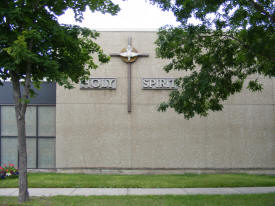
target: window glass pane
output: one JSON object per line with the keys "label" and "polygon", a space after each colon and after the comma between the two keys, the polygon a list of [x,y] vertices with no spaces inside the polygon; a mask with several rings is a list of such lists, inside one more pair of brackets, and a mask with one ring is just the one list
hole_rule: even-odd
{"label": "window glass pane", "polygon": [[38,167],[41,168],[55,168],[55,138],[39,138],[38,141]]}
{"label": "window glass pane", "polygon": [[4,136],[17,136],[17,127],[16,122],[15,111],[14,106],[1,106],[1,135]]}
{"label": "window glass pane", "polygon": [[27,138],[27,168],[36,168],[36,139],[34,138]]}
{"label": "window glass pane", "polygon": [[36,107],[32,106],[28,106],[26,112],[25,118],[26,122],[26,135],[29,136],[36,136]]}
{"label": "window glass pane", "polygon": [[2,137],[1,140],[1,163],[2,165],[7,164],[14,164],[16,168],[18,164],[18,157],[17,142],[17,138],[9,138],[11,137],[5,138],[7,137]]}
{"label": "window glass pane", "polygon": [[55,107],[47,106],[39,106],[38,111],[38,132],[39,136],[55,136],[56,134],[56,122]]}
{"label": "window glass pane", "polygon": [[[15,111],[14,106],[1,106],[1,135],[4,136],[17,136],[17,127],[16,122]],[[37,108],[31,106],[27,107],[25,119],[26,121],[26,132],[27,136],[35,136],[36,134],[36,109]]]}

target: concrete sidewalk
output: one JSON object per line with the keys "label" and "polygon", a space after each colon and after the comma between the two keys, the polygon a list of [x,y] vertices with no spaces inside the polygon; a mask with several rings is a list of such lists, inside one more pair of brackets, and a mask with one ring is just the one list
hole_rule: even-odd
{"label": "concrete sidewalk", "polygon": [[[106,195],[110,196],[119,195],[185,195],[208,194],[244,194],[271,193],[275,193],[275,187],[236,187],[234,188],[29,188],[29,192],[30,196],[55,196],[59,195],[74,196],[81,195],[79,196],[102,195]],[[18,196],[18,188],[0,188],[0,196]]]}

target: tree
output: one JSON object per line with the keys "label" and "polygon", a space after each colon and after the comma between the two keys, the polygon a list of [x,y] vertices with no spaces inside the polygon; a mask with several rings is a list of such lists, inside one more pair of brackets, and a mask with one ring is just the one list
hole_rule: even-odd
{"label": "tree", "polygon": [[[80,22],[83,18],[83,12],[88,8],[92,11],[98,11],[105,13],[115,14],[119,11],[119,7],[110,0],[5,0],[1,0],[0,5],[0,83],[1,85],[5,80],[10,79],[12,83],[16,114],[18,137],[19,165],[19,202],[28,201],[27,162],[25,124],[25,113],[30,97],[35,93],[30,89],[31,81],[34,86],[39,87],[40,82],[44,80],[51,82],[55,82],[68,88],[72,88],[72,84],[89,78],[90,70],[97,67],[91,55],[93,53],[97,54],[99,61],[105,63],[110,59],[92,39],[95,39],[99,34],[86,28],[68,25],[60,25],[57,20],[57,16],[63,14],[68,9],[74,10],[75,19]],[[23,88],[21,93],[20,87]]]}
{"label": "tree", "polygon": [[[244,80],[252,74],[258,74],[264,76],[271,77],[275,77],[275,3],[271,0],[216,0],[212,1],[200,0],[195,1],[191,0],[151,0],[152,4],[157,4],[164,10],[171,10],[174,14],[180,23],[179,27],[166,26],[160,29],[158,33],[158,38],[156,42],[157,48],[156,50],[158,57],[171,60],[169,64],[164,67],[165,71],[176,70],[180,70],[187,71],[187,75],[176,80],[179,89],[171,92],[168,101],[160,104],[159,110],[164,111],[168,108],[173,108],[176,112],[181,113],[188,119],[195,115],[206,116],[209,111],[218,111],[223,109],[222,102],[235,93],[240,92],[244,84]],[[257,79],[249,80],[248,88],[253,91],[261,90],[262,86]],[[190,21],[191,17],[195,18],[200,21],[197,25],[191,24]]]}

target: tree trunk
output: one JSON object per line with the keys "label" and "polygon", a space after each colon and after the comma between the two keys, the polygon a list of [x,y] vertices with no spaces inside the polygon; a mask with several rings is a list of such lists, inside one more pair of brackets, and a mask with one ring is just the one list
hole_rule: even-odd
{"label": "tree trunk", "polygon": [[29,93],[29,88],[26,90],[26,85],[28,88],[30,83],[28,85],[27,80],[25,83],[24,96],[22,100],[21,95],[19,78],[16,77],[18,76],[13,76],[12,80],[13,88],[13,93],[15,104],[15,109],[17,125],[18,137],[18,141],[19,163],[19,196],[18,198],[19,202],[24,202],[28,200],[29,200],[28,186],[27,175],[27,156],[26,141],[25,120],[25,115],[27,104],[27,103],[24,98],[26,97],[26,92]]}
{"label": "tree trunk", "polygon": [[[18,115],[18,112],[16,112],[17,121],[18,139],[19,162],[19,202],[24,202],[28,200],[29,200],[28,186],[27,175],[27,157],[26,142],[25,123],[25,114],[22,114],[22,116]],[[18,109],[16,108],[15,108],[16,110]]]}

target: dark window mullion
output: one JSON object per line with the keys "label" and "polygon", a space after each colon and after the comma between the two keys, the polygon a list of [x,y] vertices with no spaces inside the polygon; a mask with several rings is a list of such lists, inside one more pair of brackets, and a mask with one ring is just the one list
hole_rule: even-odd
{"label": "dark window mullion", "polygon": [[38,131],[39,133],[38,129],[38,124],[39,124],[38,120],[39,122],[38,117],[38,106],[36,106],[36,167],[38,170],[38,157],[39,159],[38,154]]}
{"label": "dark window mullion", "polygon": [[1,153],[2,155],[1,146],[2,138],[1,129],[1,125],[2,127],[1,122],[1,104],[0,106],[0,166],[1,164],[1,157],[2,159]]}
{"label": "dark window mullion", "polygon": [[[1,137],[12,138],[17,138],[19,136],[12,136],[4,135]],[[26,138],[36,138],[36,136],[26,136]]]}
{"label": "dark window mullion", "polygon": [[[19,145],[18,131],[17,119],[16,115],[16,111],[15,112],[16,125],[17,133],[17,160],[18,170],[20,166],[19,163],[19,147],[18,143]],[[26,126],[25,128],[25,136],[26,134]],[[14,110],[16,110],[15,107],[15,105],[13,106],[14,108]],[[26,119],[25,116],[24,118]],[[26,139],[26,137],[24,138]],[[28,140],[24,140],[26,141]]]}

